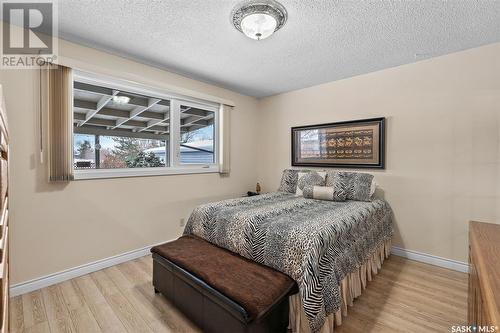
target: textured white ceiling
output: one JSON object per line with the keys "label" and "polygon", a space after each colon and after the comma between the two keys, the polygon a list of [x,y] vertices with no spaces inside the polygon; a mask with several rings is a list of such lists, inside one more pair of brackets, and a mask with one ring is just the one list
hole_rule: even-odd
{"label": "textured white ceiling", "polygon": [[59,0],[60,36],[65,39],[130,58],[252,96],[262,97],[387,68],[486,44],[500,41],[500,0],[428,0],[384,1],[280,0],[290,14],[287,24],[274,35],[263,41],[251,40],[233,28],[229,20],[230,13],[237,0]]}

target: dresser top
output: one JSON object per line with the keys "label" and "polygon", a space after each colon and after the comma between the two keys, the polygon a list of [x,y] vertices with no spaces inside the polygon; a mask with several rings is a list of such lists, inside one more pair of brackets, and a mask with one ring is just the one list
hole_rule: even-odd
{"label": "dresser top", "polygon": [[474,254],[474,259],[483,294],[483,299],[492,319],[496,324],[500,323],[500,224],[494,224],[478,222],[470,222],[470,241],[471,250]]}

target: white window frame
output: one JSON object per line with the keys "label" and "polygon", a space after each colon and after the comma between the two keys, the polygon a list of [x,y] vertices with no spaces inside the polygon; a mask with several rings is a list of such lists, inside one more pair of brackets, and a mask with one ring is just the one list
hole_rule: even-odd
{"label": "white window frame", "polygon": [[[129,92],[150,97],[170,100],[170,130],[168,143],[170,144],[170,158],[169,156],[170,165],[166,167],[142,168],[106,169],[93,169],[73,170],[75,180],[128,177],[171,175],[213,173],[219,173],[219,164],[220,131],[219,116],[220,104],[212,102],[178,94],[166,92],[162,89],[108,76],[75,70],[73,76],[73,81],[75,81]],[[214,163],[208,164],[180,164],[180,145],[181,141],[180,128],[180,106],[183,105],[204,109],[203,110],[214,112]]]}

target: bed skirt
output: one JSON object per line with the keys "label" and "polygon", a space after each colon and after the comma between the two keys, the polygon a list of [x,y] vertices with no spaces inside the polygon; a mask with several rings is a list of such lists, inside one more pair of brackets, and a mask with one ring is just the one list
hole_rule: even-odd
{"label": "bed skirt", "polygon": [[[361,295],[362,291],[367,287],[367,281],[372,281],[372,276],[378,273],[385,258],[388,258],[391,248],[391,240],[389,239],[379,246],[370,259],[369,259],[356,270],[352,272],[342,280],[340,288],[342,296],[342,301],[341,308],[336,312],[331,314],[326,318],[325,323],[319,333],[326,333],[333,332],[334,328],[342,324],[342,317],[347,317],[347,307],[353,305],[353,300]],[[299,294],[296,294],[289,297],[289,327],[293,333],[311,333],[309,323],[305,314]]]}

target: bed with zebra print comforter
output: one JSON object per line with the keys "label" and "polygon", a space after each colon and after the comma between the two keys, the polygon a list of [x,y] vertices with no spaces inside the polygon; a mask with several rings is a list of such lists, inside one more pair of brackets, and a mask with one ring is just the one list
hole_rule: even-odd
{"label": "bed with zebra print comforter", "polygon": [[183,234],[192,234],[264,265],[271,267],[288,275],[297,282],[304,310],[313,333],[319,331],[328,315],[337,311],[341,304],[340,283],[345,276],[356,269],[369,258],[380,245],[392,236],[391,209],[387,202],[378,199],[370,202],[351,201],[341,202],[324,201],[302,198],[289,193],[277,192],[252,197],[233,199],[201,205],[192,212]]}

